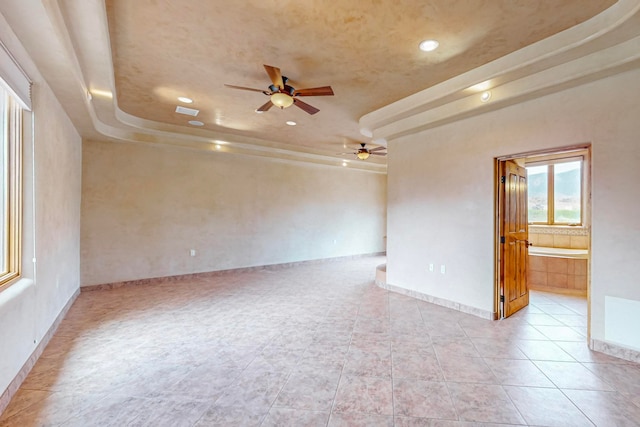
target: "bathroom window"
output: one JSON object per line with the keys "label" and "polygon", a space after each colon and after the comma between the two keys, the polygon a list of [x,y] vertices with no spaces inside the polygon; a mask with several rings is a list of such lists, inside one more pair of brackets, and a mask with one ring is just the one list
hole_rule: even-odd
{"label": "bathroom window", "polygon": [[576,156],[561,158],[526,163],[528,190],[528,222],[532,224],[551,225],[583,225],[583,215],[584,197],[583,182],[584,156]]}

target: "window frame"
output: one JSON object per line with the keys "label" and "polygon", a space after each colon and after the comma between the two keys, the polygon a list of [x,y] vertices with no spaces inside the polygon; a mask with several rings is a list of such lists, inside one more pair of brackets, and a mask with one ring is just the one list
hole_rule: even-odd
{"label": "window frame", "polygon": [[[539,226],[559,226],[584,227],[586,222],[585,214],[586,210],[586,199],[585,176],[588,163],[588,150],[582,150],[579,152],[566,153],[563,155],[559,155],[548,157],[544,159],[537,159],[525,162],[525,168],[539,166],[547,166],[547,222],[539,222],[529,221],[527,224]],[[578,223],[570,222],[555,222],[555,181],[554,165],[572,162],[580,161],[580,220]]]}
{"label": "window frame", "polygon": [[2,205],[4,210],[2,223],[3,231],[1,240],[3,261],[0,271],[0,289],[21,276],[22,222],[23,201],[22,196],[22,171],[23,111],[19,103],[6,88],[0,86],[0,95],[3,106],[1,119],[3,123],[2,130],[2,148],[3,152],[2,177],[4,203]]}

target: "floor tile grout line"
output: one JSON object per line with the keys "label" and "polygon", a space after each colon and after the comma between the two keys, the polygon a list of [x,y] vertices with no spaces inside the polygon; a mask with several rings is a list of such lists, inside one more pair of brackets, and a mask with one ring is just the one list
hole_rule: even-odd
{"label": "floor tile grout line", "polygon": [[[448,396],[454,411],[457,421],[461,421],[460,413],[459,412],[458,407],[455,402],[450,388],[450,381],[447,381],[444,371],[441,364],[440,357],[434,347],[434,354],[439,368],[442,373],[443,381],[445,387],[447,391]],[[421,316],[425,324],[427,323],[421,310]],[[433,337],[430,336],[431,347],[433,347]],[[462,328],[464,334],[467,336],[466,331]],[[455,323],[460,326],[458,322]]]}
{"label": "floor tile grout line", "polygon": [[396,415],[395,394],[395,385],[393,371],[393,351],[392,340],[390,336],[391,320],[391,315],[390,292],[386,290],[386,298],[385,298],[387,309],[387,319],[389,323],[389,337],[390,337],[388,345],[389,347],[389,368],[390,372],[391,392],[392,423],[395,426]]}
{"label": "floor tile grout line", "polygon": [[503,391],[522,420],[523,422],[524,420],[525,425],[529,425],[528,421],[527,420],[518,407],[511,396],[507,391],[503,385],[499,385]]}
{"label": "floor tile grout line", "polygon": [[597,426],[596,422],[589,417],[588,414],[583,411],[573,400],[570,396],[565,393],[564,389],[559,389],[559,390],[571,403],[579,412],[583,414],[583,416],[593,424],[593,426],[597,427]]}
{"label": "floor tile grout line", "polygon": [[[343,361],[342,366],[334,394],[331,404],[329,408],[329,415],[327,419],[326,426],[328,427],[334,412],[334,408],[336,403],[337,394],[341,384],[346,363],[346,358],[353,339],[353,330],[357,321],[357,317],[358,313],[356,313],[356,320],[352,322],[352,325],[350,331],[350,335],[349,346],[347,347],[347,351],[343,357]],[[358,312],[359,312],[360,307],[359,305]]]}

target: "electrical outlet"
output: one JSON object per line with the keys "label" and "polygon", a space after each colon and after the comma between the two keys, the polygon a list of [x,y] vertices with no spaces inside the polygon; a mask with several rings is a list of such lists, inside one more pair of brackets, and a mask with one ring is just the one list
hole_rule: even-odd
{"label": "electrical outlet", "polygon": [[442,264],[440,270],[441,274],[445,274],[446,273],[446,269],[444,264]]}
{"label": "electrical outlet", "polygon": [[434,270],[434,265],[435,264],[431,263],[429,265],[429,272],[433,272]]}
{"label": "electrical outlet", "polygon": [[195,255],[196,257],[196,251],[195,249],[191,249],[190,252],[190,256],[194,257]]}

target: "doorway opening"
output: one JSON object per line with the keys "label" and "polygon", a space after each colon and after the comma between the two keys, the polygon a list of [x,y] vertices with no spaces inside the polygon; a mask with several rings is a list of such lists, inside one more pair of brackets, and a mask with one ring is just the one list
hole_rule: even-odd
{"label": "doorway opening", "polygon": [[495,296],[494,307],[498,318],[506,318],[529,305],[529,289],[583,297],[587,299],[588,313],[590,309],[589,292],[590,232],[590,144],[585,144],[541,151],[527,152],[495,158]]}

